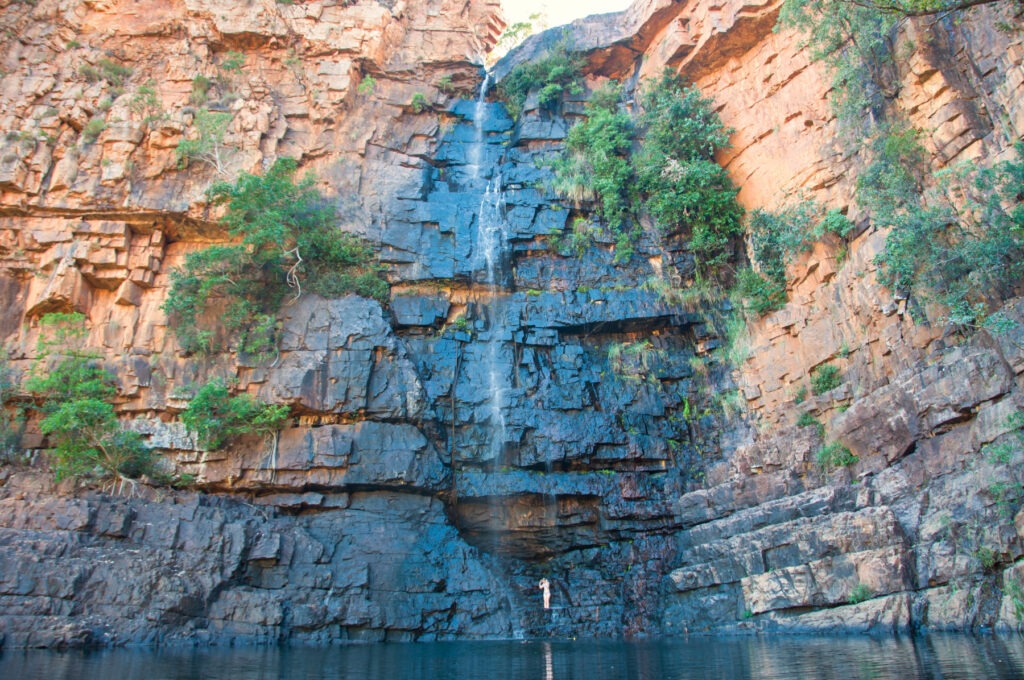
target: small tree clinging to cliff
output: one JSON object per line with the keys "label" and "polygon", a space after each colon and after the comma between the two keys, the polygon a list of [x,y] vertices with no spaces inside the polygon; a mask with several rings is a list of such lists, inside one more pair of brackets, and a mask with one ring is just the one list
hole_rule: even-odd
{"label": "small tree clinging to cliff", "polygon": [[236,339],[238,351],[261,356],[273,352],[277,344],[277,311],[290,292],[294,300],[306,290],[330,298],[352,293],[385,301],[389,290],[369,245],[360,238],[337,230],[334,206],[314,188],[312,176],[295,183],[296,160],[278,159],[265,175],[243,174],[235,184],[219,183],[209,191],[213,203],[227,206],[222,222],[232,236],[242,239],[240,243],[214,246],[187,255],[184,266],[171,273],[171,289],[163,308],[171,318],[178,340],[187,352],[210,351],[215,343],[215,328],[200,318],[215,304],[220,306],[224,328]]}
{"label": "small tree clinging to cliff", "polygon": [[689,233],[689,247],[695,256],[698,278],[714,278],[729,258],[734,242],[742,233],[743,210],[736,200],[737,191],[725,170],[714,159],[715,154],[730,147],[729,136],[732,131],[723,125],[710,100],[703,97],[697,89],[686,85],[678,74],[666,71],[658,81],[651,83],[641,91],[642,116],[640,123],[646,129],[636,163],[638,180],[645,197],[645,206],[665,234],[682,229]]}
{"label": "small tree clinging to cliff", "polygon": [[192,161],[202,162],[211,166],[221,175],[226,174],[224,166],[229,150],[223,141],[233,118],[231,113],[210,111],[204,107],[194,113],[195,137],[181,139],[176,150],[179,167],[184,169]]}
{"label": "small tree clinging to cliff", "polygon": [[120,424],[111,401],[116,393],[114,376],[101,366],[98,354],[84,346],[86,330],[82,314],[51,314],[43,317],[41,323],[43,330],[39,345],[40,357],[25,386],[39,401],[43,417],[40,423],[40,431],[49,438],[53,448],[51,464],[57,478],[97,476],[112,478],[121,485],[133,485],[139,476],[154,473],[154,457],[137,433],[124,429]]}
{"label": "small tree clinging to cliff", "polygon": [[196,434],[200,446],[212,450],[223,448],[231,438],[247,434],[272,435],[283,427],[289,412],[288,405],[271,405],[265,404],[246,394],[231,396],[226,385],[221,380],[213,380],[200,388],[181,415],[181,419],[188,429]]}

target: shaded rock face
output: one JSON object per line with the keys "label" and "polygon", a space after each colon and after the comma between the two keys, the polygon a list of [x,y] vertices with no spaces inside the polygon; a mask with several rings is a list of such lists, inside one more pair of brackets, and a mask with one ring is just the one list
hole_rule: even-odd
{"label": "shaded rock face", "polygon": [[428,497],[399,493],[329,493],[301,505],[268,498],[255,505],[220,497],[176,493],[131,500],[88,494],[72,500],[40,497],[37,479],[16,477],[7,481],[0,500],[4,629],[7,645],[38,647],[123,644],[127,642],[272,642],[284,639],[317,642],[495,637],[509,634],[510,614],[506,589],[446,521],[441,503]]}
{"label": "shaded rock face", "polygon": [[[548,192],[546,164],[584,108],[580,97],[544,111],[531,99],[515,124],[499,104],[473,99],[480,74],[469,58],[490,45],[501,22],[491,2],[269,4],[257,14],[223,2],[185,2],[149,12],[140,4],[42,2],[4,14],[17,36],[6,55],[1,118],[10,131],[0,173],[5,209],[0,216],[0,327],[18,371],[29,371],[43,313],[79,310],[90,318],[90,340],[118,376],[121,414],[181,471],[196,475],[202,492],[144,490],[136,499],[51,485],[40,473],[0,466],[0,641],[12,647],[176,641],[251,642],[659,634],[728,630],[889,631],[1017,626],[1024,576],[1020,431],[1011,416],[1024,408],[1020,333],[977,336],[959,345],[922,323],[874,279],[884,234],[863,229],[840,267],[833,243],[819,244],[790,270],[789,306],[751,327],[751,356],[734,372],[717,356],[719,308],[682,305],[676,293],[694,266],[683,239],[662,239],[647,229],[624,263],[600,236],[577,254],[558,238],[585,210]],[[772,207],[796,190],[851,211],[850,159],[835,147],[825,73],[796,47],[796,36],[771,32],[780,2],[638,3],[623,17],[589,19],[576,25],[594,79],[678,68],[716,99],[735,145],[723,158],[749,207]],[[192,250],[225,238],[203,194],[213,180],[264,167],[284,154],[299,157],[336,201],[344,228],[377,242],[393,282],[391,303],[305,296],[281,309],[281,355],[265,363],[234,355],[183,356],[161,310],[170,272]],[[1008,10],[988,7],[939,32],[906,68],[900,104],[933,134],[925,140],[941,163],[998,154],[1005,146],[998,120],[1020,119],[1019,73],[1020,33],[993,29]],[[241,439],[225,451],[203,451],[175,417],[199,385],[215,377],[292,411],[289,425],[273,440]],[[206,106],[233,114],[222,168],[200,160],[178,170],[177,143],[196,136],[196,74],[211,79]],[[843,442],[859,459],[854,466],[826,474],[813,461],[824,440]],[[841,367],[842,385],[795,404],[814,367],[827,363]],[[30,423],[23,444],[32,451],[47,444]],[[551,582],[553,611],[541,609],[541,577]],[[158,112],[142,90],[151,74],[157,80]],[[108,53],[134,71],[124,76],[99,60]],[[241,74],[222,66],[234,51],[245,56]],[[821,420],[824,430],[795,425],[801,412]],[[98,116],[105,125],[91,143],[82,132]],[[1024,302],[1011,301],[1006,316],[1024,322]],[[428,110],[414,111],[415,94],[424,94]]]}

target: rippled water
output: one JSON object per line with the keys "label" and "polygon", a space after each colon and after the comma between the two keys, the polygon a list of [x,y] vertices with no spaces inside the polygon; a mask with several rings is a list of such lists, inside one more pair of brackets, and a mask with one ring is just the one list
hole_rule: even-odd
{"label": "rippled water", "polygon": [[237,680],[299,680],[319,678],[373,680],[433,679],[486,680],[526,679],[561,680],[722,678],[753,679],[812,678],[851,680],[862,678],[1024,678],[1024,639],[1017,637],[932,636],[894,639],[818,637],[748,638],[645,642],[483,642],[382,644],[321,648],[304,647],[171,649],[156,650],[126,649],[89,652],[8,651],[0,655],[0,679],[102,678],[106,680],[157,679],[178,680],[229,678]]}

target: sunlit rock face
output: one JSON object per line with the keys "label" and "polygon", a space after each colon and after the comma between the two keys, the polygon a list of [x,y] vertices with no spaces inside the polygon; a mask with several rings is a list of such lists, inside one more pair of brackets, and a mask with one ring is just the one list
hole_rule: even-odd
{"label": "sunlit rock face", "polygon": [[[190,640],[204,643],[661,634],[725,630],[899,630],[1017,625],[1011,580],[1021,578],[1020,444],[1010,416],[1023,409],[1021,332],[976,335],[963,344],[943,333],[934,310],[915,310],[877,282],[875,259],[885,242],[851,200],[858,159],[845,152],[828,104],[829,75],[803,52],[794,33],[772,32],[780,2],[636,3],[627,13],[575,23],[572,42],[587,53],[588,86],[677,69],[713,98],[734,142],[722,156],[745,207],[774,209],[797,193],[847,211],[859,227],[840,263],[838,240],[819,243],[790,268],[787,307],[751,325],[749,357],[734,368],[720,358],[722,302],[683,302],[674,294],[694,273],[686,240],[644,229],[626,262],[601,238],[577,250],[563,235],[589,210],[551,192],[549,163],[585,107],[585,92],[546,110],[531,97],[517,122],[481,86],[480,59],[503,25],[495,2],[261,3],[259,12],[230,2],[132,3],[39,1],[5,8],[0,152],[0,330],[18,372],[31,370],[43,314],[79,310],[89,319],[89,340],[118,378],[118,411],[170,462],[199,481],[193,490],[135,489],[134,497],[52,484],[42,470],[0,466],[0,645],[61,646]],[[393,283],[390,302],[305,295],[281,308],[281,352],[267,361],[234,353],[186,356],[161,309],[172,272],[190,251],[228,239],[205,192],[215,182],[262,170],[283,156],[296,157],[338,209],[340,227],[373,241]],[[1011,7],[974,9],[961,23],[907,24],[898,104],[919,128],[936,167],[1006,155],[1011,130],[1021,130],[1021,36]],[[196,386],[216,377],[292,413],[278,438],[242,438],[223,451],[203,451],[177,418]],[[181,163],[179,142],[197,139],[202,109],[231,115],[218,152]],[[842,441],[859,461],[827,475],[813,461],[824,441]],[[844,380],[833,390],[796,399],[815,366],[839,365]],[[497,78],[562,35],[535,37],[494,70]],[[31,421],[21,442],[31,451],[47,444]],[[552,611],[541,608],[540,578],[551,582]],[[1010,320],[1024,321],[1019,300],[1004,308]],[[824,428],[797,426],[805,412]]]}

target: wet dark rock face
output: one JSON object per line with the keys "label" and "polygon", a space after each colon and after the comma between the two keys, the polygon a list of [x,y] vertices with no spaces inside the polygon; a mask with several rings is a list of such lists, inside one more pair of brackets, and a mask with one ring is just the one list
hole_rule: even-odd
{"label": "wet dark rock face", "polygon": [[[397,291],[392,311],[396,329],[419,373],[435,424],[436,443],[452,475],[447,500],[451,519],[466,540],[485,553],[516,595],[514,632],[530,635],[614,635],[658,631],[655,608],[647,597],[658,590],[674,547],[667,537],[679,527],[676,501],[705,459],[718,456],[712,387],[728,387],[721,367],[703,353],[717,345],[704,317],[667,302],[665,292],[688,262],[682,246],[644,234],[631,257],[617,263],[611,241],[599,237],[579,252],[567,252],[559,242],[575,217],[587,217],[547,188],[552,176],[546,164],[558,150],[571,121],[528,102],[523,118],[515,126],[499,105],[462,102],[451,108],[459,120],[441,139],[433,167],[426,169],[421,189],[403,191],[422,200],[401,200],[383,235],[388,259],[408,278],[435,278],[442,290],[413,286]],[[502,219],[493,284],[487,284],[484,268],[488,212],[496,202]],[[543,612],[536,583],[543,576],[553,582],[553,611]],[[563,111],[579,111],[581,101],[568,101]]]}
{"label": "wet dark rock face", "polygon": [[446,520],[441,502],[426,496],[390,492],[305,494],[308,506],[268,496],[255,505],[231,498],[181,493],[153,495],[131,500],[93,493],[74,499],[54,498],[38,488],[38,477],[8,479],[0,497],[0,580],[4,639],[10,646],[53,647],[139,643],[245,643],[287,640],[314,642],[504,636],[511,629],[508,592]]}
{"label": "wet dark rock face", "polygon": [[[221,452],[202,452],[179,423],[140,419],[135,426],[202,480],[210,494],[148,491],[133,499],[93,492],[61,497],[43,477],[16,473],[0,490],[0,624],[8,646],[55,646],[188,641],[206,643],[603,635],[658,632],[660,582],[673,566],[680,497],[694,482],[699,459],[717,457],[713,386],[724,381],[722,368],[700,353],[715,345],[702,317],[665,302],[655,283],[675,276],[686,254],[646,236],[636,243],[633,258],[616,263],[611,243],[599,238],[580,253],[559,253],[555,239],[578,214],[544,187],[551,173],[542,162],[556,152],[570,121],[532,106],[516,127],[499,104],[462,101],[452,105],[430,162],[391,177],[388,202],[376,221],[384,260],[400,277],[389,310],[370,300],[304,298],[284,308],[281,356],[271,365],[243,365],[244,381],[265,400],[291,405],[295,418],[274,442],[246,439]],[[544,576],[553,583],[553,611],[543,611],[537,581]]]}
{"label": "wet dark rock face", "polygon": [[[1024,579],[1024,436],[1014,418],[1024,407],[1024,354],[1018,332],[935,346],[927,360],[890,362],[884,384],[849,384],[785,407],[755,434],[738,413],[768,385],[744,383],[740,393],[718,357],[714,305],[683,305],[678,292],[693,263],[681,243],[644,230],[630,258],[617,262],[612,242],[600,236],[574,253],[563,241],[574,220],[588,214],[549,192],[547,160],[555,153],[583,102],[569,100],[557,114],[530,103],[515,126],[499,104],[460,101],[444,113],[430,155],[409,153],[393,168],[377,159],[366,166],[384,172],[370,226],[397,281],[389,307],[355,297],[327,301],[309,295],[282,310],[282,355],[271,365],[243,365],[235,376],[222,366],[134,356],[115,366],[125,394],[162,417],[132,421],[156,447],[199,476],[207,494],[146,490],[137,498],[56,488],[39,473],[0,471],[0,644],[13,647],[190,641],[200,643],[682,634],[695,632],[814,631],[1009,628],[1018,625]],[[182,385],[220,371],[268,401],[290,404],[294,418],[275,441],[244,440],[221,452],[201,451],[172,415],[171,394],[159,381]],[[859,458],[856,465],[827,473],[813,460],[826,431]],[[823,429],[797,426],[798,413],[830,418]],[[1003,309],[1008,318],[1024,324],[1024,302],[1016,299]],[[538,580],[551,582],[553,609],[543,610]],[[903,340],[886,335],[888,351],[899,353]],[[789,347],[818,342],[812,332]],[[855,256],[873,242],[850,245]]]}

